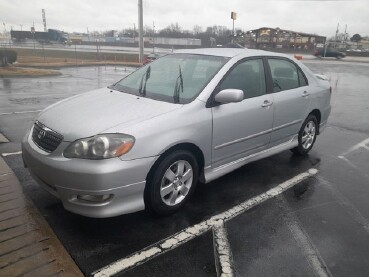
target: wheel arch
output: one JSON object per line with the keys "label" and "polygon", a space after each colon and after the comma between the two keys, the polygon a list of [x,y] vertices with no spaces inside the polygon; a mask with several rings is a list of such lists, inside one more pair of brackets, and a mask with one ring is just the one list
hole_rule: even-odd
{"label": "wheel arch", "polygon": [[318,132],[317,134],[319,135],[321,119],[321,113],[319,109],[315,109],[311,111],[308,116],[310,115],[314,115],[316,118],[318,122]]}
{"label": "wheel arch", "polygon": [[[204,172],[204,168],[205,160],[204,155],[201,149],[196,145],[192,143],[179,143],[169,148],[162,153],[152,166],[149,171],[146,178],[147,181],[152,178],[153,174],[160,163],[164,158],[175,151],[180,150],[186,150],[192,153],[195,157],[198,163],[199,167],[199,173],[200,171],[199,179],[200,183],[205,181]],[[145,195],[147,190],[147,186],[146,184],[145,190]],[[147,184],[148,182],[145,183]]]}

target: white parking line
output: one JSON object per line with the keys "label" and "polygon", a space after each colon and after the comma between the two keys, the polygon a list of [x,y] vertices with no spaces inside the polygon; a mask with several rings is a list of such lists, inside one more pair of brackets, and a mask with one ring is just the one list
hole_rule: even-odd
{"label": "white parking line", "polygon": [[320,183],[324,184],[324,187],[328,189],[333,196],[338,200],[340,204],[346,207],[346,211],[348,212],[352,219],[356,221],[359,224],[369,233],[369,220],[363,216],[359,210],[338,190],[336,186],[328,181],[321,177],[316,178],[318,179]]}
{"label": "white parking line", "polygon": [[308,262],[310,265],[312,272],[312,276],[321,277],[331,277],[332,275],[316,247],[315,246],[309,236],[292,213],[287,208],[288,205],[283,197],[279,196],[277,200],[281,201],[282,207],[283,212],[284,210],[285,217],[284,217],[287,225],[293,237],[299,246]]}
{"label": "white parking line", "polygon": [[280,194],[304,180],[317,174],[319,170],[312,168],[307,171],[296,176],[288,180],[261,194],[243,202],[233,207],[226,211],[214,216],[207,220],[189,227],[173,235],[150,246],[119,260],[112,263],[92,273],[92,276],[111,276],[139,265],[151,259],[169,251],[183,244],[188,241],[201,235],[208,231],[216,225],[218,225],[225,221],[227,221],[262,203],[267,200],[272,198]]}
{"label": "white parking line", "polygon": [[344,161],[350,166],[354,169],[359,172],[367,178],[369,179],[369,176],[366,171],[363,170],[357,166],[347,158],[343,156],[339,156],[337,157]]}
{"label": "white parking line", "polygon": [[43,111],[41,110],[35,110],[31,111],[27,111],[13,112],[4,113],[0,113],[0,116],[5,115],[21,114],[30,113],[35,113]]}
{"label": "white parking line", "polygon": [[1,154],[3,157],[15,155],[19,155],[22,154],[22,151],[18,151],[18,152],[7,153],[3,153]]}
{"label": "white parking line", "polygon": [[222,277],[234,277],[233,263],[231,249],[229,243],[226,229],[223,221],[219,224],[214,226],[213,229],[214,245],[216,266],[217,276]]}
{"label": "white parking line", "polygon": [[362,148],[369,149],[368,145],[366,144],[369,144],[369,138],[368,138],[364,140],[355,145],[342,154],[337,157],[343,159],[347,154],[348,154],[360,148]]}

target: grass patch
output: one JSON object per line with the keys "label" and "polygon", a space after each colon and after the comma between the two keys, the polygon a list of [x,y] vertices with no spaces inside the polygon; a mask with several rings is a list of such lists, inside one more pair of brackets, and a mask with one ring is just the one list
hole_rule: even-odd
{"label": "grass patch", "polygon": [[0,67],[0,78],[11,77],[33,77],[50,76],[61,75],[60,71],[47,69],[29,68],[25,68],[12,66],[8,66],[6,67]]}
{"label": "grass patch", "polygon": [[138,55],[134,53],[100,53],[77,51],[76,53],[73,51],[59,50],[47,49],[43,50],[39,49],[28,49],[16,48],[18,55],[18,67],[26,66],[46,68],[54,67],[73,66],[100,65],[116,65],[139,66],[138,59]]}

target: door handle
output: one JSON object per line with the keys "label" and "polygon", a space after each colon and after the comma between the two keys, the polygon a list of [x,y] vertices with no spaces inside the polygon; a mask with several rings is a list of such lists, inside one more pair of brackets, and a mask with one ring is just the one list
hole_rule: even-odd
{"label": "door handle", "polygon": [[272,101],[265,100],[261,106],[262,107],[264,108],[267,107],[271,106],[273,103]]}
{"label": "door handle", "polygon": [[309,94],[307,91],[304,91],[302,95],[302,97],[306,97],[310,95]]}

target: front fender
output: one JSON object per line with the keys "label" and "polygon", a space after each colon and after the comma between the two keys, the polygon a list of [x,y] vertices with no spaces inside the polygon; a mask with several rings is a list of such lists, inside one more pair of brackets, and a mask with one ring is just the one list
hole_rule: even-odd
{"label": "front fender", "polygon": [[203,153],[206,166],[211,160],[212,132],[212,118],[211,109],[205,108],[205,103],[195,100],[197,102],[193,105],[189,104],[182,108],[172,113],[167,114],[141,122],[133,126],[128,126],[115,129],[115,131],[128,134],[134,136],[136,140],[134,145],[130,152],[120,157],[123,160],[129,160],[155,156],[160,155],[173,146],[183,143],[190,143],[196,145]]}

